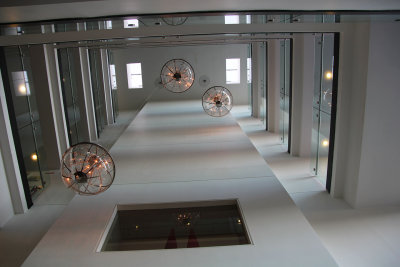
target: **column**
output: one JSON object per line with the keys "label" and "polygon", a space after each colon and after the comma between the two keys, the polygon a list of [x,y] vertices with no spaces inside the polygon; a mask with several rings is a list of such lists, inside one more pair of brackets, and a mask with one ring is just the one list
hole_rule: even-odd
{"label": "column", "polygon": [[[2,75],[0,75],[0,143],[2,159],[3,159],[5,177],[6,181],[2,180],[3,184],[8,184],[9,195],[11,199],[13,209],[15,213],[23,213],[28,210],[23,186],[16,152],[14,142],[9,116],[3,82]],[[7,205],[3,201],[2,204]]]}
{"label": "column", "polygon": [[280,40],[270,40],[267,47],[268,51],[268,60],[267,64],[268,68],[268,76],[267,80],[268,84],[268,91],[267,95],[268,105],[268,132],[279,133],[279,125],[280,103]]}
{"label": "column", "polygon": [[314,36],[311,34],[293,34],[293,49],[292,98],[292,106],[291,145],[291,154],[295,156],[308,157],[311,155],[312,112],[314,85]]}

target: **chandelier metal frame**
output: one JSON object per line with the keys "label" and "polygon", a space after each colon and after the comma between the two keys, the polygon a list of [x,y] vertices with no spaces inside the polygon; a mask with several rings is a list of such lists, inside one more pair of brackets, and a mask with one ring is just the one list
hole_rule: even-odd
{"label": "chandelier metal frame", "polygon": [[160,76],[161,78],[161,82],[166,89],[172,92],[177,93],[181,93],[186,91],[191,88],[194,82],[195,78],[195,74],[193,69],[191,65],[186,61],[182,59],[172,59],[165,63],[161,70]]}
{"label": "chandelier metal frame", "polygon": [[202,105],[205,112],[209,115],[215,117],[221,117],[227,115],[230,111],[232,109],[233,99],[231,92],[226,88],[222,86],[213,86],[208,89],[203,95],[202,100]]}
{"label": "chandelier metal frame", "polygon": [[83,142],[72,146],[66,150],[62,157],[61,164],[61,174],[63,182],[67,188],[70,188],[78,193],[82,195],[95,195],[103,192],[109,188],[113,182],[115,177],[115,165],[113,159],[106,149],[101,146],[100,145],[88,142]]}

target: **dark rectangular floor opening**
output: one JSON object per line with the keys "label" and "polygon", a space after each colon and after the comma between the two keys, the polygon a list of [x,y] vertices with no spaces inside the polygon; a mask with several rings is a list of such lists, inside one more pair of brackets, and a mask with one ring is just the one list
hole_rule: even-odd
{"label": "dark rectangular floor opening", "polygon": [[223,200],[221,201],[210,201],[160,204],[132,205],[118,205],[111,221],[102,242],[100,251],[154,250],[155,249],[164,249],[221,246],[250,244],[251,243],[245,227],[243,218],[240,211],[237,200]]}

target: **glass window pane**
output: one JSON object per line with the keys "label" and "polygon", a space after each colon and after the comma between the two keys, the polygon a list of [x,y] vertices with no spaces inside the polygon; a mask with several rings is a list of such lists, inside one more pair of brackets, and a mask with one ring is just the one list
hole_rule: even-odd
{"label": "glass window pane", "polygon": [[246,24],[251,24],[251,15],[246,15]]}
{"label": "glass window pane", "polygon": [[239,84],[240,82],[240,58],[229,58],[231,59],[226,59],[226,83],[229,84]]}
{"label": "glass window pane", "polygon": [[112,64],[108,67],[110,67],[110,71],[111,85],[113,90],[116,90],[117,88],[116,74],[115,70],[115,66],[116,65]]}
{"label": "glass window pane", "polygon": [[225,24],[239,24],[239,15],[225,15]]}
{"label": "glass window pane", "polygon": [[124,28],[137,28],[139,27],[139,23],[138,19],[130,19],[128,20],[124,20]]}
{"label": "glass window pane", "polygon": [[252,81],[252,71],[251,58],[247,58],[247,83],[251,83]]}
{"label": "glass window pane", "polygon": [[141,67],[141,63],[131,63],[127,64],[127,69],[128,87],[129,89],[142,88],[143,88],[142,77]]}

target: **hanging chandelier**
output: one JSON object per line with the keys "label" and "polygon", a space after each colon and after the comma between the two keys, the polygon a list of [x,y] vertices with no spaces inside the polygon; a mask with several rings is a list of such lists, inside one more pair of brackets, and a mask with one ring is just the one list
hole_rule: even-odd
{"label": "hanging chandelier", "polygon": [[103,192],[109,188],[113,182],[115,175],[115,167],[113,159],[107,151],[102,147],[93,143],[79,143],[69,148],[63,155],[61,162],[61,174],[63,182],[67,188],[69,188],[83,195],[95,195]]}
{"label": "hanging chandelier", "polygon": [[189,17],[166,17],[164,18],[161,19],[165,22],[165,24],[172,26],[176,26],[184,24],[188,18]]}
{"label": "hanging chandelier", "polygon": [[232,108],[232,95],[230,91],[226,88],[221,86],[215,86],[210,88],[203,94],[202,101],[203,108],[206,113],[211,116],[216,117],[220,117],[224,116],[229,113]]}
{"label": "hanging chandelier", "polygon": [[191,65],[187,61],[180,59],[174,59],[167,62],[162,68],[160,76],[161,76],[161,82],[166,89],[172,92],[179,93],[183,92],[189,89],[193,85],[194,79],[194,71]]}

